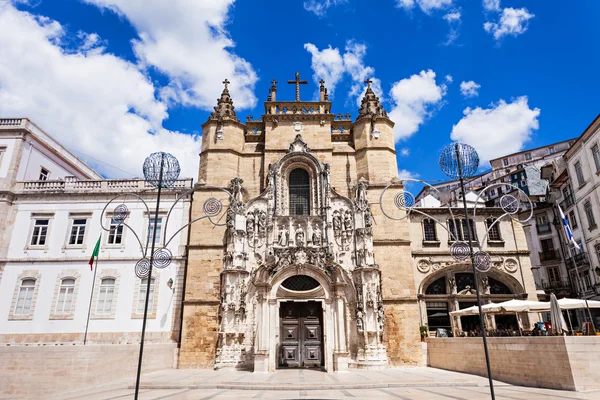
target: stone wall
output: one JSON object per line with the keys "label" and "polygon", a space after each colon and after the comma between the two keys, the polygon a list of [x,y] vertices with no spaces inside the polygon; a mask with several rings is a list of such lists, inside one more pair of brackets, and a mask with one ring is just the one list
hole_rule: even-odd
{"label": "stone wall", "polygon": [[[43,398],[49,394],[66,392],[107,383],[114,380],[131,377],[131,384],[135,383],[139,350],[139,344],[129,345],[84,345],[44,346],[4,346],[0,348],[0,397],[7,395],[32,398]],[[174,364],[176,344],[145,344],[142,373],[172,368]]]}
{"label": "stone wall", "polygon": [[[509,337],[505,338],[487,338],[493,379],[517,385],[579,391],[600,389],[600,337]],[[432,367],[484,376],[487,376],[482,338],[428,338],[427,342],[428,358],[428,366]]]}

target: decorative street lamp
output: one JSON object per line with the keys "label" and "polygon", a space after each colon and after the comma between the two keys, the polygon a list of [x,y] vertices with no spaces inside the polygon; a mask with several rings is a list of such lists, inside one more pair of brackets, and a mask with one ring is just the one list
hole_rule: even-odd
{"label": "decorative street lamp", "polygon": [[[170,209],[165,219],[163,240],[157,249],[156,236],[162,189],[169,189],[173,187],[180,174],[180,166],[178,160],[169,153],[157,152],[147,157],[143,165],[143,171],[146,184],[157,190],[156,205],[152,230],[152,239],[149,234],[145,244],[141,242],[140,237],[125,221],[129,214],[129,210],[126,204],[122,203],[116,206],[110,216],[112,224],[105,227],[106,213],[110,205],[119,198],[125,199],[133,197],[143,205],[148,216],[150,214],[150,210],[146,202],[139,193],[122,193],[116,196],[106,204],[100,216],[100,225],[105,231],[112,232],[122,227],[129,229],[133,234],[139,244],[142,257],[135,265],[135,274],[142,280],[147,279],[146,295],[140,343],[140,347],[136,379],[135,398],[138,399],[146,327],[153,268],[163,269],[170,265],[172,258],[172,253],[167,247],[172,240],[185,228],[200,220],[207,219],[215,226],[222,226],[226,224],[216,222],[213,218],[220,214],[224,208],[220,200],[213,197],[206,200],[202,209],[204,214],[179,228],[168,239],[166,234],[170,216],[176,204],[182,199],[193,193],[195,189],[186,190],[179,194]],[[233,195],[231,191],[223,188],[204,185],[203,188],[226,192],[231,202]],[[170,278],[166,285],[173,291],[174,279]]]}
{"label": "decorative street lamp", "polygon": [[[466,242],[461,240],[458,233],[459,229],[458,221],[454,216],[450,202],[446,205],[451,221],[450,229],[441,221],[419,209],[414,195],[400,187],[401,191],[394,197],[394,204],[396,208],[405,212],[404,216],[398,217],[384,209],[383,200],[388,190],[392,188],[398,188],[397,184],[407,181],[420,183],[426,186],[430,191],[440,193],[438,189],[425,181],[407,178],[390,183],[385,187],[380,196],[380,207],[384,216],[390,219],[399,221],[408,218],[413,213],[423,215],[447,231],[453,243],[450,248],[450,254],[457,262],[464,262],[470,259],[474,276],[479,316],[491,396],[492,400],[495,398],[487,341],[485,322],[481,306],[481,296],[478,283],[478,273],[484,273],[490,270],[492,266],[490,255],[486,252],[481,250],[474,252],[473,240],[481,249],[491,230],[501,219],[508,217],[515,222],[522,223],[527,222],[533,215],[533,206],[529,198],[519,187],[505,183],[499,183],[490,185],[481,190],[475,201],[472,220],[476,221],[477,206],[483,202],[482,195],[492,189],[499,187],[510,188],[508,192],[499,199],[499,206],[505,212],[487,227],[487,231],[480,243],[478,235],[472,236],[476,228],[471,226],[467,204],[466,193],[464,180],[472,177],[477,173],[479,166],[479,157],[474,148],[468,145],[454,142],[442,151],[439,161],[440,168],[449,178],[459,181],[459,186],[462,193],[462,203],[466,226]],[[526,219],[520,220],[518,215],[525,210]],[[527,207],[523,208],[521,203],[528,203]]]}

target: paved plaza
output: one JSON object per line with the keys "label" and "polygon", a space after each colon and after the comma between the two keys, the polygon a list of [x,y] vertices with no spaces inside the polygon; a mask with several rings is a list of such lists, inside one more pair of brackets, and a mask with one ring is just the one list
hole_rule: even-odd
{"label": "paved plaza", "polygon": [[[435,400],[448,399],[465,400],[490,398],[487,378],[431,368],[419,368],[415,367],[370,371],[364,370],[330,374],[315,370],[282,370],[269,374],[262,374],[247,372],[231,372],[200,370],[166,370],[143,375],[139,398],[147,400],[169,399],[196,400],[288,399],[353,399],[386,400],[390,399],[413,400]],[[497,399],[531,400],[540,399],[599,399],[600,391],[580,393],[565,391],[521,387],[495,381],[496,395]],[[132,379],[124,379],[116,382],[79,391],[48,397],[53,400],[103,400],[132,398],[134,392]]]}

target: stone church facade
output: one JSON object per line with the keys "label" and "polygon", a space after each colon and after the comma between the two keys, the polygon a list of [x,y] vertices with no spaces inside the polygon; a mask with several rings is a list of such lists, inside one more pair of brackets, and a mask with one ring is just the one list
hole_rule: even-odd
{"label": "stone church facade", "polygon": [[[212,215],[191,225],[183,305],[183,321],[179,360],[179,368],[245,369],[263,372],[292,367],[321,367],[330,372],[353,368],[378,368],[419,363],[422,357],[419,335],[419,312],[411,255],[408,222],[389,219],[382,214],[379,204],[383,189],[398,178],[393,135],[393,124],[367,81],[367,88],[356,120],[332,112],[326,89],[321,80],[319,101],[301,101],[299,94],[300,79],[296,73],[296,101],[277,101],[276,80],[272,86],[260,120],[249,116],[244,124],[238,120],[225,80],[225,88],[203,129],[199,179],[194,196],[191,220]],[[394,208],[394,198],[383,196],[384,207]]]}

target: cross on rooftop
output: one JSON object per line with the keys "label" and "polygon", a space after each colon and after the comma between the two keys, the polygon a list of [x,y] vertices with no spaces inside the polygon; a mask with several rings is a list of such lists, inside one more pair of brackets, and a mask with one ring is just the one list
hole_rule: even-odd
{"label": "cross on rooftop", "polygon": [[296,72],[295,75],[295,80],[288,80],[288,84],[295,84],[296,88],[296,97],[295,101],[299,102],[300,100],[300,84],[305,84],[309,83],[305,80],[300,80],[300,77],[299,72]]}
{"label": "cross on rooftop", "polygon": [[225,89],[228,89],[227,85],[231,83],[230,82],[228,79],[225,79],[222,83],[225,85]]}
{"label": "cross on rooftop", "polygon": [[369,78],[365,80],[364,83],[366,83],[369,89],[372,82],[373,82],[372,79]]}
{"label": "cross on rooftop", "polygon": [[273,79],[272,82],[272,86],[277,86],[275,85],[279,82],[277,80]]}

